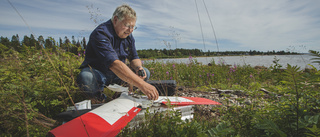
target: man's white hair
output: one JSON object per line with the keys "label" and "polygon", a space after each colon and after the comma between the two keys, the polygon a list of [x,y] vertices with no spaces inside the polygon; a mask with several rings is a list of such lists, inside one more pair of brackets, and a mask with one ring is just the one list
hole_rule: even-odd
{"label": "man's white hair", "polygon": [[125,18],[137,19],[136,14],[136,13],[129,5],[125,4],[122,5],[116,8],[116,10],[114,12],[111,20],[113,21],[115,16],[117,16],[117,18],[121,21]]}

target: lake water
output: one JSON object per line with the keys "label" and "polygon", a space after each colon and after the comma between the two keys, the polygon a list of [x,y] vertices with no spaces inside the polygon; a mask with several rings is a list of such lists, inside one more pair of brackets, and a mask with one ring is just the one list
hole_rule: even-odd
{"label": "lake water", "polygon": [[[303,55],[271,55],[251,56],[226,56],[206,57],[199,57],[191,58],[203,64],[207,64],[211,62],[214,60],[216,64],[221,64],[223,63],[229,65],[249,65],[254,67],[255,66],[262,66],[269,67],[274,65],[273,61],[275,60],[275,56],[280,61],[277,63],[283,66],[282,68],[286,68],[288,63],[292,66],[298,66],[302,69],[307,68],[313,68],[307,64],[311,64],[319,70],[320,69],[320,65],[317,63],[312,63],[311,58],[315,58],[313,56],[305,54]],[[167,63],[165,62],[185,63],[189,63],[191,59],[187,58],[180,58],[178,59],[157,59],[154,61],[158,62],[162,62]]]}

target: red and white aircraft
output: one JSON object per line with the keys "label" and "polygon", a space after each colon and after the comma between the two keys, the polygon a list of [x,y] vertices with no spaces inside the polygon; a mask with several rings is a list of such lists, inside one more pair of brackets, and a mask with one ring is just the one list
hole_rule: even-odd
{"label": "red and white aircraft", "polygon": [[161,104],[169,104],[177,106],[196,105],[221,105],[220,103],[208,99],[196,97],[186,97],[164,96],[159,96],[159,99],[154,101],[148,100],[146,96],[137,96],[133,94],[129,94],[128,88],[117,86],[109,86],[108,88],[114,91],[119,91],[123,92],[120,97],[109,102],[66,123],[48,132],[48,136],[63,137],[104,137],[115,136],[139,113],[142,108],[146,108],[156,106],[161,106]]}

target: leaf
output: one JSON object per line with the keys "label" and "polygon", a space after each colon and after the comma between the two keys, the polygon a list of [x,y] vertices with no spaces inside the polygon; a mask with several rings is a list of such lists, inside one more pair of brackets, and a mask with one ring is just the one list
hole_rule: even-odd
{"label": "leaf", "polygon": [[263,119],[257,126],[256,124],[256,128],[261,129],[262,129],[268,134],[270,134],[271,133],[276,135],[280,137],[287,137],[287,136],[284,132],[280,130],[278,126],[272,121],[268,119]]}

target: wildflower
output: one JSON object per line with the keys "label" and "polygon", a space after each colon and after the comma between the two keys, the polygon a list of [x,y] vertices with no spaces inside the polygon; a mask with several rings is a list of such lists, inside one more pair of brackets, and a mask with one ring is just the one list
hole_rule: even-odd
{"label": "wildflower", "polygon": [[201,73],[199,76],[200,77],[202,77]]}
{"label": "wildflower", "polygon": [[250,74],[250,78],[253,78],[253,76],[254,75]]}
{"label": "wildflower", "polygon": [[175,64],[173,64],[172,67],[175,68]]}
{"label": "wildflower", "polygon": [[167,70],[166,74],[169,75],[169,72]]}
{"label": "wildflower", "polygon": [[193,61],[193,59],[191,55],[190,54],[189,59],[190,63],[194,62]]}
{"label": "wildflower", "polygon": [[174,78],[170,77],[170,81],[171,80]]}
{"label": "wildflower", "polygon": [[210,73],[207,73],[207,77],[211,76],[210,75]]}
{"label": "wildflower", "polygon": [[79,58],[81,55],[79,52],[78,54]]}
{"label": "wildflower", "polygon": [[214,76],[214,73],[212,73],[211,76]]}
{"label": "wildflower", "polygon": [[235,72],[236,70],[232,68],[231,67],[229,72],[232,73],[230,72]]}

